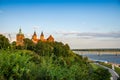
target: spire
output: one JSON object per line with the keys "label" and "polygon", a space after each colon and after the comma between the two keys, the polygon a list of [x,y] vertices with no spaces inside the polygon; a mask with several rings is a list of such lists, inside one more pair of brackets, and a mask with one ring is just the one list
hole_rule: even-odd
{"label": "spire", "polygon": [[44,36],[43,31],[41,32],[41,36]]}
{"label": "spire", "polygon": [[19,30],[19,33],[21,33],[21,27]]}
{"label": "spire", "polygon": [[36,31],[34,31],[34,35],[36,35]]}
{"label": "spire", "polygon": [[22,31],[20,27],[19,32],[19,34],[22,34]]}
{"label": "spire", "polygon": [[43,32],[41,32],[40,39],[41,41],[45,41]]}

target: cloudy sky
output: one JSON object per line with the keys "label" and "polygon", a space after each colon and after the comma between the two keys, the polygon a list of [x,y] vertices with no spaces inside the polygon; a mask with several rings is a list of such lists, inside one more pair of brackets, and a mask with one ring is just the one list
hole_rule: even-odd
{"label": "cloudy sky", "polygon": [[25,35],[25,37],[31,38],[32,34],[33,34],[34,30],[36,30],[39,39],[40,32],[43,31],[46,38],[51,34],[53,35],[56,41],[61,41],[69,44],[71,48],[120,48],[120,0],[0,0],[0,33],[5,35],[9,38],[11,35],[11,40],[15,40],[15,36],[21,26],[22,31]]}

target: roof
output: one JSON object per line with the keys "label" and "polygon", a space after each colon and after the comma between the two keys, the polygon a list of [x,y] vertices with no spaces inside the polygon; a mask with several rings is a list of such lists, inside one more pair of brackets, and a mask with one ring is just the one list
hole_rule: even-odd
{"label": "roof", "polygon": [[24,35],[22,32],[21,28],[20,27],[19,32],[17,35]]}

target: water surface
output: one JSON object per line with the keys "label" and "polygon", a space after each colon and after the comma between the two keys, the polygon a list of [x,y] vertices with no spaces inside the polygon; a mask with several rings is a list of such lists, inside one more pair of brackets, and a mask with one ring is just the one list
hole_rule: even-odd
{"label": "water surface", "polygon": [[90,53],[92,54],[86,53],[82,54],[80,54],[78,55],[86,56],[91,60],[101,60],[114,63],[120,64],[120,54],[117,54],[117,57],[116,54],[108,54],[110,53],[103,54],[97,55],[99,54],[94,54]]}

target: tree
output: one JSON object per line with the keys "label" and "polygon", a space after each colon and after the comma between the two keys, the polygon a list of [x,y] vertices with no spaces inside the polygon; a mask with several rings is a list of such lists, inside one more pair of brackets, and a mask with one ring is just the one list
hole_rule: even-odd
{"label": "tree", "polygon": [[34,50],[35,44],[32,42],[33,41],[28,38],[25,38],[24,41],[24,45],[25,49],[32,50]]}
{"label": "tree", "polygon": [[46,42],[39,41],[36,45],[35,48],[35,52],[40,55],[42,56],[49,55],[52,53],[53,47],[49,44]]}
{"label": "tree", "polygon": [[70,48],[68,44],[65,44],[65,48],[69,50],[70,50]]}
{"label": "tree", "polygon": [[7,38],[1,34],[0,35],[0,49],[6,49],[10,47],[10,44],[8,38]]}
{"label": "tree", "polygon": [[61,42],[55,42],[53,48],[53,53],[57,56],[65,56],[63,57],[68,56],[70,56],[70,49],[68,45],[69,44],[65,44],[65,45]]}
{"label": "tree", "polygon": [[11,48],[14,49],[16,49],[16,41],[13,41],[11,44]]}

